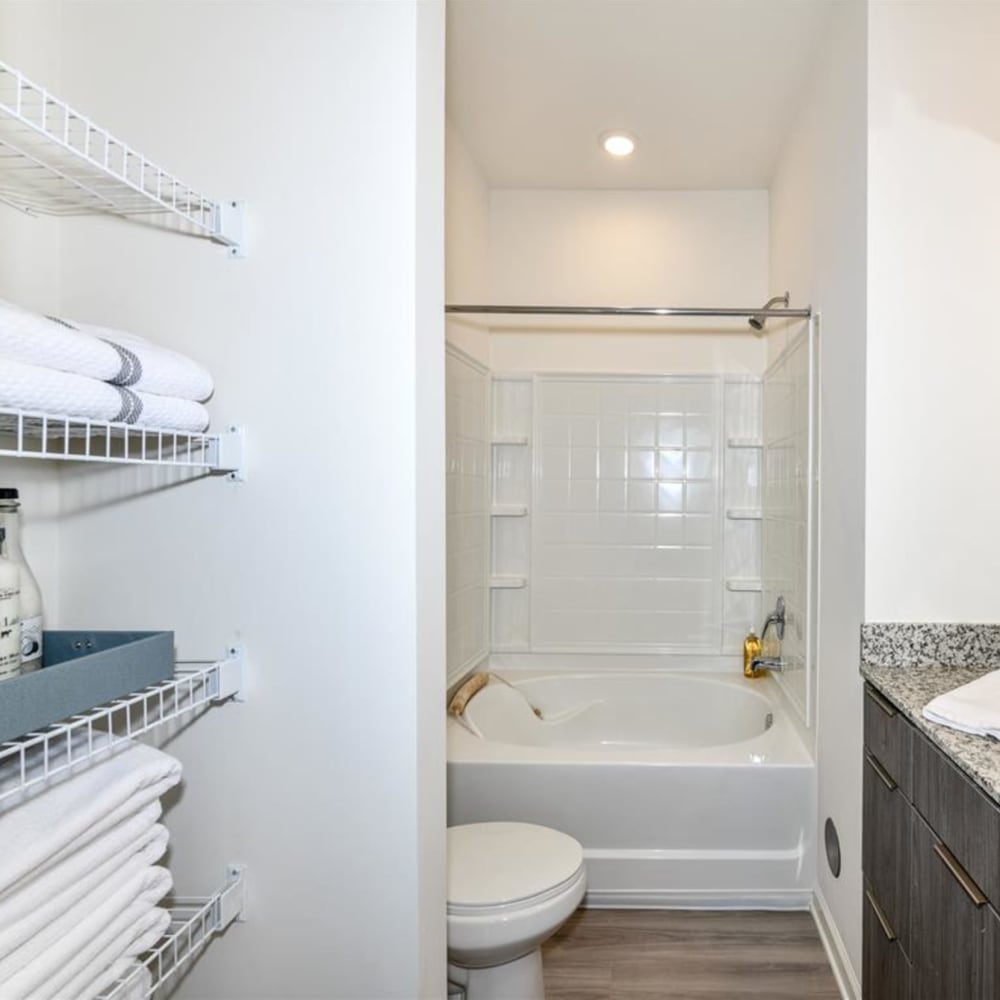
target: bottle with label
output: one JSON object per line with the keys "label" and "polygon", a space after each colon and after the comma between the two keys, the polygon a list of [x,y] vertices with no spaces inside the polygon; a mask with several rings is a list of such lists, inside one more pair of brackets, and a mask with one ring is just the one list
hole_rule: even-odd
{"label": "bottle with label", "polygon": [[[21,635],[19,615],[19,568],[10,560],[0,555],[0,681],[18,676],[21,672]],[[0,549],[2,549],[5,534],[4,529],[0,526]]]}
{"label": "bottle with label", "polygon": [[5,531],[6,539],[1,553],[20,570],[20,596],[19,600],[20,630],[21,672],[30,672],[42,666],[43,638],[43,607],[41,591],[33,574],[22,553],[20,541],[20,503],[18,490],[13,488],[0,488],[0,528]]}
{"label": "bottle with label", "polygon": [[750,627],[744,642],[743,652],[744,658],[744,675],[748,678],[755,678],[760,677],[763,672],[760,668],[753,668],[752,663],[753,659],[760,656],[762,647],[761,641],[757,636],[753,628],[754,627]]}

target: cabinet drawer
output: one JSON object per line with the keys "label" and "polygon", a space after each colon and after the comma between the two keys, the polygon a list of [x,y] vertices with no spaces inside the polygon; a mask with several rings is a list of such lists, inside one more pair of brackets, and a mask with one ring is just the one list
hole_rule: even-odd
{"label": "cabinet drawer", "polygon": [[974,881],[994,904],[1000,903],[1000,812],[986,796],[921,733],[915,733],[913,743],[914,805]]}
{"label": "cabinet drawer", "polygon": [[908,799],[912,797],[912,748],[913,728],[897,709],[870,685],[866,683],[864,705],[864,742]]}
{"label": "cabinet drawer", "polygon": [[898,939],[894,939],[894,930],[886,918],[872,889],[866,884],[863,919],[863,1000],[910,1000],[910,965],[900,946]]}
{"label": "cabinet drawer", "polygon": [[904,950],[909,951],[909,931],[911,887],[911,850],[913,809],[898,787],[874,757],[866,751],[863,784],[864,813],[862,859],[864,875]]}

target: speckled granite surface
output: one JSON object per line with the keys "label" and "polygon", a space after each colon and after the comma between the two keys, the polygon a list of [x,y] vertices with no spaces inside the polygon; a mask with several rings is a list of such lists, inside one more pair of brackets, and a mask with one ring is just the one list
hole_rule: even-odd
{"label": "speckled granite surface", "polygon": [[863,676],[939,747],[995,801],[1000,805],[1000,741],[964,733],[928,721],[921,714],[924,706],[935,697],[978,678],[996,667],[990,666],[943,666],[939,664],[904,667],[897,665],[862,665],[861,671]]}
{"label": "speckled granite surface", "polygon": [[911,623],[877,623],[863,623],[861,631],[861,659],[863,665],[894,667],[926,666],[978,666],[992,668],[1000,668],[1000,625],[991,624]]}

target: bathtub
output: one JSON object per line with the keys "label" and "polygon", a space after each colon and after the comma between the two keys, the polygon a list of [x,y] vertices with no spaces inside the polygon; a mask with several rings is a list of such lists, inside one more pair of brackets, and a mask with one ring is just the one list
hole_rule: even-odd
{"label": "bathtub", "polygon": [[740,675],[664,671],[581,673],[500,670],[512,688],[494,682],[474,697],[466,711],[468,726],[448,718],[448,807],[450,824],[497,820],[518,820],[550,826],[570,833],[583,844],[588,871],[587,905],[617,907],[806,908],[810,905],[815,863],[814,762],[798,735],[776,684],[769,678],[749,682]]}

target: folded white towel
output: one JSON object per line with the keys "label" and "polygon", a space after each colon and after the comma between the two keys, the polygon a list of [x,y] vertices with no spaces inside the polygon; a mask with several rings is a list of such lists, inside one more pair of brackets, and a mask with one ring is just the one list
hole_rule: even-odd
{"label": "folded white towel", "polygon": [[163,868],[152,867],[148,861],[133,858],[63,912],[41,928],[18,948],[0,962],[0,983],[18,982],[27,969],[53,962],[53,956],[59,956],[59,965],[67,960],[108,922],[135,903],[145,901],[149,910],[169,891],[171,884],[169,873]]}
{"label": "folded white towel", "polygon": [[179,398],[156,395],[114,385],[88,377],[21,362],[4,355],[0,348],[0,408],[4,408],[181,431],[201,432],[209,425],[209,412],[199,403]]}
{"label": "folded white towel", "polygon": [[[75,997],[73,982],[84,986],[120,959],[133,956],[161,936],[169,922],[169,913],[155,906],[171,888],[170,874],[164,868],[148,868],[136,879],[92,910],[72,927],[64,927],[60,937],[38,953],[35,959],[15,974],[0,983],[0,1000],[68,1000]],[[143,947],[136,946],[139,938]]]}
{"label": "folded white towel", "polygon": [[923,716],[933,722],[964,732],[1000,739],[1000,670],[995,670],[973,681],[935,698],[923,708]]}
{"label": "folded white towel", "polygon": [[138,812],[180,781],[182,765],[175,759],[146,745],[131,743],[108,758],[65,778],[57,777],[49,786],[35,785],[13,794],[0,808],[0,891],[8,890],[22,879],[37,877],[44,870],[58,863]]}
{"label": "folded white towel", "polygon": [[0,300],[0,355],[16,361],[72,373],[148,393],[204,402],[213,393],[213,382],[206,369],[185,356],[123,332],[67,320],[45,317]]}
{"label": "folded white towel", "polygon": [[103,995],[111,1000],[145,1000],[152,988],[153,978],[149,970],[134,959],[122,959],[85,986],[78,988],[73,996],[81,1000],[92,1000]]}
{"label": "folded white towel", "polygon": [[140,868],[150,866],[162,857],[168,845],[168,831],[156,822],[160,811],[158,802],[150,805],[131,818],[36,878],[21,883],[19,891],[9,890],[0,900],[0,962],[57,919],[83,898],[92,904],[99,901],[97,893],[109,893],[116,888],[115,877],[126,878]]}

